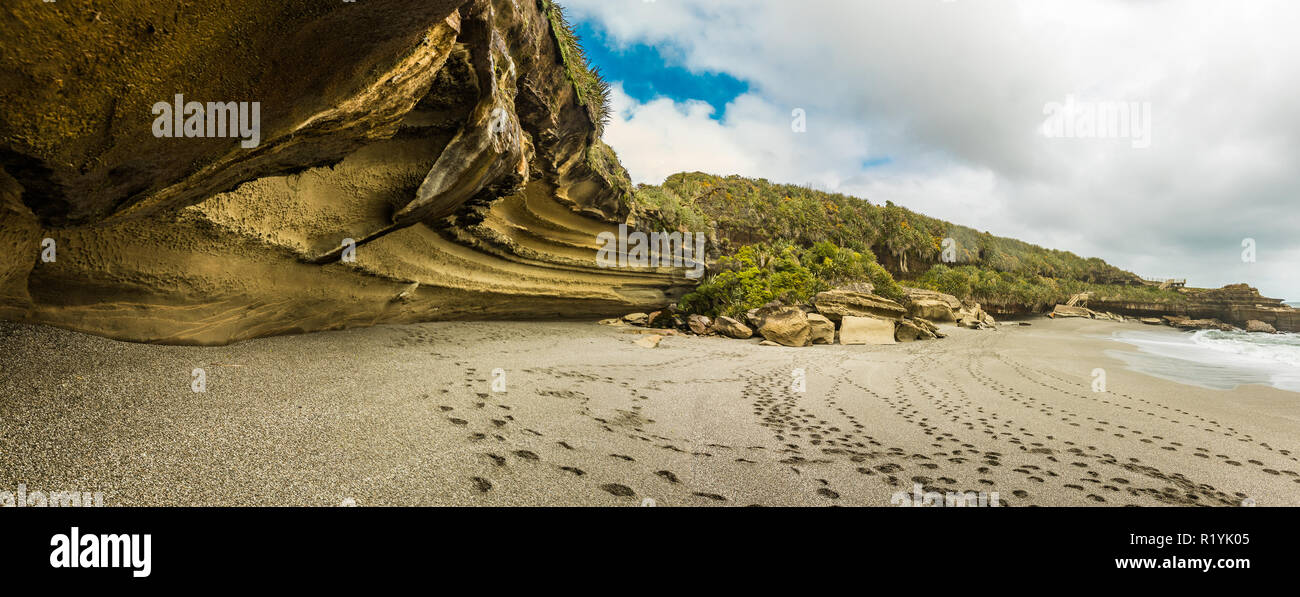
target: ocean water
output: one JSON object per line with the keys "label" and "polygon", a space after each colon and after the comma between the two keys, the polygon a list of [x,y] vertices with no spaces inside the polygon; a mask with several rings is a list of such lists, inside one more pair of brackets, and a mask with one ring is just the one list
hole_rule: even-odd
{"label": "ocean water", "polygon": [[1106,354],[1126,362],[1129,369],[1181,383],[1214,389],[1232,389],[1243,384],[1265,384],[1279,389],[1300,392],[1300,334],[1259,334],[1205,330],[1193,332],[1154,329],[1115,332],[1111,339],[1137,347],[1139,351],[1107,350]]}

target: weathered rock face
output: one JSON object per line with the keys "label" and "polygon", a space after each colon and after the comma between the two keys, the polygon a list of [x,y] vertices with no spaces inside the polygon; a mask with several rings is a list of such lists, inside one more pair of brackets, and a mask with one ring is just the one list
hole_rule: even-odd
{"label": "weathered rock face", "polygon": [[[460,0],[338,2],[234,0],[219,5],[163,3],[92,11],[77,3],[20,3],[0,13],[0,172],[0,245],[10,257],[0,265],[0,317],[51,324],[127,340],[193,344],[217,344],[266,335],[437,319],[594,317],[652,310],[677,298],[693,284],[681,270],[652,268],[601,269],[595,262],[601,232],[614,232],[627,215],[628,177],[599,137],[590,98],[582,98],[568,75],[550,20],[536,1]],[[155,105],[180,95],[195,102],[259,102],[260,129],[257,147],[245,148],[234,138],[155,137]]]}
{"label": "weathered rock face", "polygon": [[839,289],[818,293],[812,301],[818,312],[834,321],[838,321],[847,316],[864,317],[873,317],[883,319],[897,320],[907,315],[907,309],[893,301],[876,295]]}
{"label": "weathered rock face", "polygon": [[1258,320],[1250,320],[1246,322],[1246,331],[1257,333],[1267,333],[1272,334],[1278,332],[1275,328],[1269,324]]}
{"label": "weathered rock face", "polygon": [[895,343],[895,321],[869,317],[846,316],[842,318],[840,330],[840,343],[844,345],[882,345]]}
{"label": "weathered rock face", "polygon": [[817,313],[806,314],[810,327],[810,335],[812,344],[833,344],[835,340],[835,324],[827,318]]}

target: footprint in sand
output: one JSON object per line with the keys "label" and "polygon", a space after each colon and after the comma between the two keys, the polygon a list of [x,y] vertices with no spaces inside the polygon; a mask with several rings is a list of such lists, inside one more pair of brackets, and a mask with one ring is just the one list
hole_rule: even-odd
{"label": "footprint in sand", "polygon": [[540,460],[539,456],[535,453],[527,450],[518,450],[514,452],[516,456],[522,459],[536,461]]}
{"label": "footprint in sand", "polygon": [[629,487],[619,484],[605,484],[600,486],[601,489],[613,495],[621,497],[631,497],[635,495],[635,492]]}
{"label": "footprint in sand", "polygon": [[671,483],[675,484],[680,482],[678,478],[673,472],[665,470],[661,470],[656,472],[655,474],[663,478]]}

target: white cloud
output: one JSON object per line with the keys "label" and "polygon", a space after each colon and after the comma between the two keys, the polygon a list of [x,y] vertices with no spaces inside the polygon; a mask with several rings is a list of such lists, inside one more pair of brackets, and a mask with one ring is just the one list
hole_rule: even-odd
{"label": "white cloud", "polygon": [[[1163,1],[1085,0],[809,0],[798,2],[735,0],[566,0],[576,17],[597,22],[616,43],[650,43],[666,49],[693,70],[725,72],[749,82],[751,90],[728,105],[721,121],[712,119],[707,104],[661,99],[642,104],[616,90],[617,115],[606,135],[638,182],[658,182],[675,171],[696,170],[821,185],[883,203],[886,199],[961,224],[1109,260],[1143,275],[1184,275],[1200,286],[1249,281],[1266,293],[1300,299],[1300,278],[1292,274],[1300,243],[1293,231],[1300,227],[1300,114],[1292,100],[1300,95],[1300,3],[1284,0],[1227,3],[1216,0]],[[1151,102],[1153,121],[1151,149],[1133,149],[1128,140],[1046,139],[1039,132],[1044,105],[1071,96],[1084,100]],[[1260,243],[1258,263],[1240,263],[1240,240],[1252,236]],[[789,126],[794,107],[808,111],[808,133],[792,134]],[[883,166],[864,165],[883,156],[893,160]]]}

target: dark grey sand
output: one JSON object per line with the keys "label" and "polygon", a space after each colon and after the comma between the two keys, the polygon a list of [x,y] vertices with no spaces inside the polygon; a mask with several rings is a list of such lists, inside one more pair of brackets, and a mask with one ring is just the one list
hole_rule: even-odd
{"label": "dark grey sand", "polygon": [[[1006,326],[994,331],[953,330],[946,340],[891,346],[760,347],[753,341],[673,336],[654,349],[634,345],[639,335],[590,323],[433,323],[261,339],[218,349],[127,344],[50,328],[0,323],[0,491],[103,491],[107,505],[570,505],[639,505],[648,497],[660,505],[889,505],[893,495],[918,483],[940,490],[997,492],[1005,505],[1238,505],[1247,497],[1262,505],[1300,505],[1300,395],[1255,385],[1224,392],[1184,385],[1131,372],[1103,352],[1125,346],[1100,338],[1128,323],[1035,320],[1033,327]],[[206,370],[206,394],[191,391],[192,369]],[[1106,369],[1107,393],[1091,391],[1095,368]],[[806,370],[806,393],[791,391],[794,369]],[[506,392],[493,392],[494,369],[504,370]]]}

